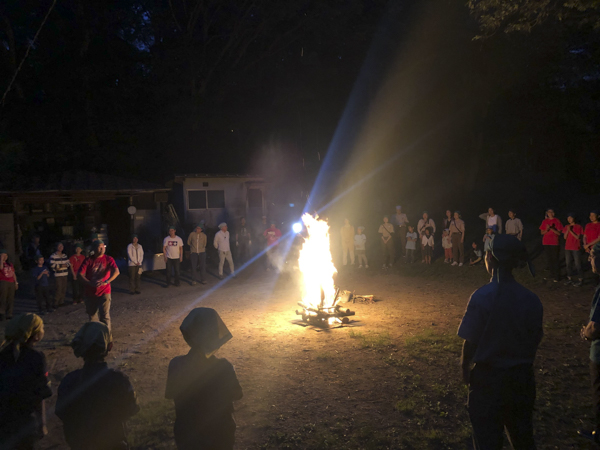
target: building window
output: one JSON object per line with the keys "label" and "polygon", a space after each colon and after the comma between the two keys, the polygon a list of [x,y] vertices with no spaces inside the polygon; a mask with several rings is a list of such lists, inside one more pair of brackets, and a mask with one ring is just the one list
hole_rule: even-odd
{"label": "building window", "polygon": [[188,210],[199,209],[206,209],[207,204],[206,201],[206,191],[202,190],[196,190],[192,191],[188,191]]}
{"label": "building window", "polygon": [[225,196],[223,190],[209,190],[205,192],[207,192],[208,204],[208,208],[225,208]]}
{"label": "building window", "polygon": [[250,208],[262,208],[262,191],[259,189],[249,189],[248,192],[248,204]]}
{"label": "building window", "polygon": [[223,190],[188,190],[188,209],[191,210],[214,208],[214,209],[225,208],[225,195]]}

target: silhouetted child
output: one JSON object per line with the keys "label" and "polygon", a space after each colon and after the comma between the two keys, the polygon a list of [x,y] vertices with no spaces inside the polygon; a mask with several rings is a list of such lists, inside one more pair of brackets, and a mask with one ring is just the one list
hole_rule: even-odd
{"label": "silhouetted child", "polygon": [[424,259],[426,264],[431,264],[431,260],[433,252],[434,244],[434,240],[431,234],[431,228],[427,227],[425,230],[425,234],[422,238],[422,245],[424,253]]}
{"label": "silhouetted child", "polygon": [[476,265],[480,263],[483,259],[483,252],[475,240],[472,244],[472,250],[470,260],[470,266]]}
{"label": "silhouetted child", "polygon": [[0,448],[15,449],[34,449],[34,443],[43,437],[47,433],[45,421],[45,413],[44,400],[52,395],[50,384],[47,374],[46,357],[41,351],[34,350],[33,346],[44,337],[44,327],[42,319],[36,314],[28,313],[16,316],[6,325],[5,339],[0,352]]}
{"label": "silhouetted child", "polygon": [[416,243],[418,238],[418,234],[414,230],[414,226],[408,226],[408,231],[406,234],[407,243],[406,244],[406,259],[408,263],[414,263],[414,256],[416,248]]}
{"label": "silhouetted child", "polygon": [[445,258],[444,262],[447,263],[451,263],[453,258],[452,245],[451,237],[449,231],[449,229],[445,229],[444,231],[443,229],[442,244],[443,249],[444,247]]}
{"label": "silhouetted child", "polygon": [[135,392],[127,376],[118,370],[108,368],[105,358],[113,347],[112,336],[106,324],[99,322],[87,322],[76,334],[71,344],[75,355],[84,359],[84,367],[67,374],[59,386],[55,413],[62,420],[65,438],[72,450],[128,449],[125,431],[125,423],[127,419],[136,414],[139,410]]}
{"label": "silhouetted child", "polygon": [[43,255],[38,255],[35,262],[36,266],[31,270],[35,285],[34,289],[38,307],[38,315],[44,315],[46,311],[50,313],[53,312],[50,298],[49,287],[49,277],[50,273],[48,269],[45,265],[45,261]]}
{"label": "silhouetted child", "polygon": [[354,237],[354,241],[355,251],[357,257],[358,263],[358,269],[363,268],[363,262],[365,268],[368,268],[368,261],[366,255],[366,242],[367,238],[365,234],[363,234],[364,226],[359,226],[357,229],[357,233]]}
{"label": "silhouetted child", "polygon": [[243,394],[232,364],[225,359],[216,358],[212,355],[223,345],[233,337],[215,310],[210,308],[196,308],[190,312],[181,325],[180,329],[185,340],[191,348],[187,355],[175,357],[169,364],[165,398],[174,400],[176,412],[174,428],[175,441],[179,450],[231,450],[234,446],[236,425],[233,416],[233,402],[242,398]]}

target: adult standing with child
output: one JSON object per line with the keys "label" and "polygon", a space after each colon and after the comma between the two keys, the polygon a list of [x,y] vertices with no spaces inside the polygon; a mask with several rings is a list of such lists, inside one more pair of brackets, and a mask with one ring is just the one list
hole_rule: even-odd
{"label": "adult standing with child", "polygon": [[424,246],[422,242],[426,229],[430,228],[431,235],[435,235],[436,229],[435,222],[429,216],[427,211],[424,211],[422,217],[418,222],[417,227],[417,231],[419,235],[419,240],[421,241],[421,245],[422,263],[425,263],[425,253]]}

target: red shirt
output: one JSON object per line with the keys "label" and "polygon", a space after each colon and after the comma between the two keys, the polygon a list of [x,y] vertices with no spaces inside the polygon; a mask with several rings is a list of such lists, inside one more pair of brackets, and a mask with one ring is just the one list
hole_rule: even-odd
{"label": "red shirt", "polygon": [[586,224],[584,232],[584,234],[586,238],[586,244],[588,244],[600,237],[600,222],[596,222],[596,223],[591,222],[591,223]]}
{"label": "red shirt", "polygon": [[15,282],[15,278],[14,276],[15,274],[13,265],[7,262],[5,262],[2,270],[0,270],[0,281]]}
{"label": "red shirt", "polygon": [[74,272],[75,273],[79,273],[79,270],[81,266],[85,259],[85,256],[82,254],[78,255],[74,254],[69,259],[72,268]]}
{"label": "red shirt", "polygon": [[[550,245],[554,246],[559,245],[559,235],[555,234],[551,229],[545,234],[543,235],[543,239],[542,241],[543,245]],[[545,230],[553,224],[555,229],[560,232],[563,230],[563,226],[560,221],[556,217],[551,219],[545,219],[539,228],[541,231]]]}
{"label": "red shirt", "polygon": [[269,228],[263,233],[267,240],[267,245],[270,246],[275,245],[278,243],[278,239],[282,236],[282,234],[280,230],[276,228]]}
{"label": "red shirt", "polygon": [[[565,250],[581,250],[581,238],[579,239],[575,238],[571,233],[572,232],[567,232],[569,225],[566,225],[562,231],[566,232],[565,237],[566,241],[565,246]],[[583,233],[583,227],[578,224],[574,224],[570,227],[574,233],[581,236]]]}
{"label": "red shirt", "polygon": [[[98,282],[103,282],[109,279],[117,268],[116,264],[113,258],[106,255],[95,257],[90,257],[85,260],[81,267],[79,272],[83,274],[92,284]],[[109,284],[97,286],[86,285],[85,290],[85,295],[99,297],[111,293],[111,285]]]}

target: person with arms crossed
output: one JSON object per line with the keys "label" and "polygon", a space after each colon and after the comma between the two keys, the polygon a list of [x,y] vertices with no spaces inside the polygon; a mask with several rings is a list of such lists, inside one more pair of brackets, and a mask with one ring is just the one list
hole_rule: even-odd
{"label": "person with arms crossed", "polygon": [[[581,287],[583,284],[583,276],[581,260],[581,237],[583,233],[583,229],[580,225],[576,223],[575,215],[570,212],[567,218],[568,222],[564,228],[563,233],[565,240],[565,255],[567,275],[567,281],[565,285],[572,285],[575,287]],[[577,282],[573,282],[572,277],[572,267],[574,263],[578,278]]]}
{"label": "person with arms crossed", "polygon": [[506,234],[511,235],[516,237],[520,240],[522,240],[523,229],[523,225],[520,219],[516,217],[516,213],[513,209],[508,211],[509,218],[506,222],[505,226],[505,230]]}
{"label": "person with arms crossed", "polygon": [[542,243],[546,253],[548,269],[554,282],[558,282],[560,277],[560,263],[559,258],[560,254],[559,237],[563,229],[562,223],[555,217],[555,213],[553,209],[548,209],[546,212],[546,217],[539,228],[542,236],[543,236]]}
{"label": "person with arms crossed", "polygon": [[[469,301],[457,335],[464,340],[461,361],[463,380],[469,389],[468,400],[468,410],[474,433],[474,449],[499,450],[503,448],[503,435],[505,428],[514,449],[535,449],[533,434],[533,411],[536,394],[533,364],[538,347],[543,335],[543,307],[539,298],[515,280],[511,272],[522,263],[529,264],[527,252],[524,246],[516,237],[497,234],[485,250],[485,265],[492,278],[490,282],[473,293]],[[533,269],[530,265],[530,270],[533,276]]]}

